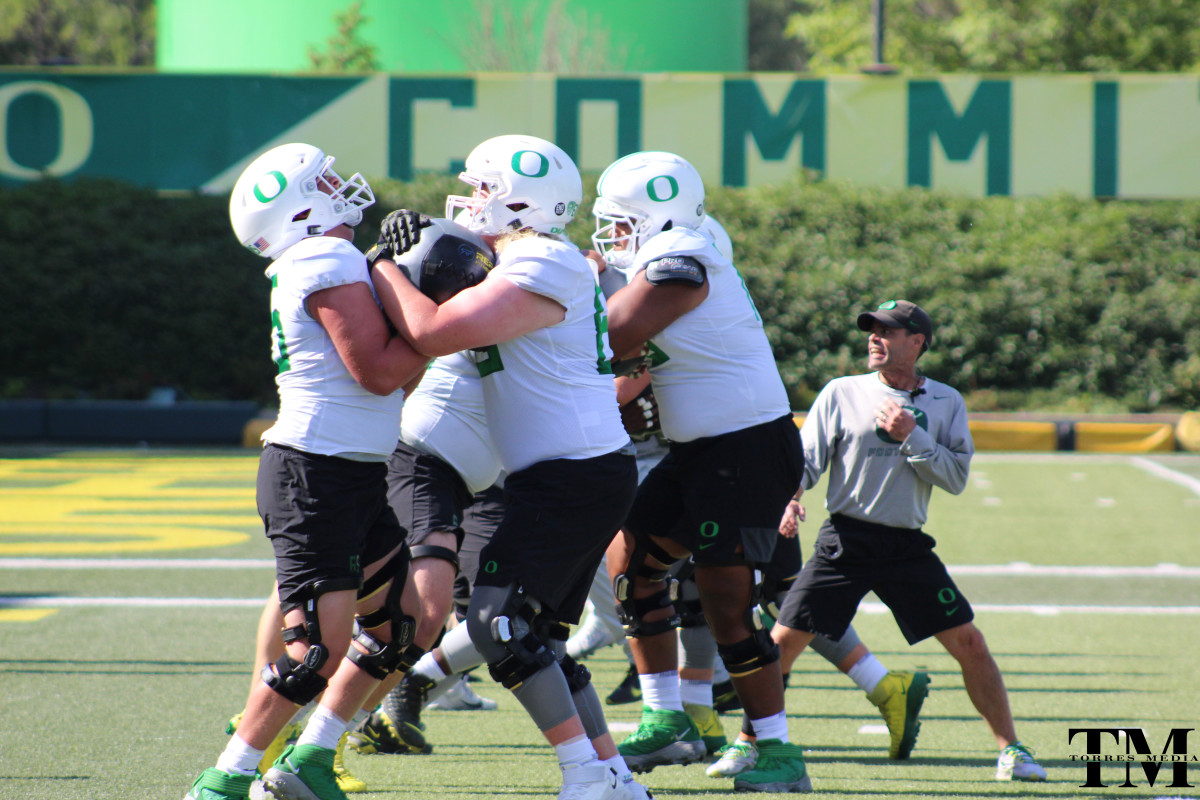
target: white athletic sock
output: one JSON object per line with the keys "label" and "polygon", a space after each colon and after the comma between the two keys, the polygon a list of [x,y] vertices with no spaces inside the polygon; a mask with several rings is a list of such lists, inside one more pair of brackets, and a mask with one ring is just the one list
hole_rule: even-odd
{"label": "white athletic sock", "polygon": [[215,765],[217,769],[232,775],[253,775],[265,751],[254,748],[235,733],[230,739]]}
{"label": "white athletic sock", "polygon": [[712,682],[688,679],[682,679],[680,683],[681,699],[684,706],[691,705],[697,705],[711,707],[713,702]]}
{"label": "white athletic sock", "polygon": [[848,670],[847,675],[860,689],[869,694],[888,673],[886,667],[879,662],[873,654],[868,653]]}
{"label": "white athletic sock", "polygon": [[412,673],[426,677],[437,682],[447,677],[447,673],[439,665],[432,650],[424,654],[413,668]]}
{"label": "white athletic sock", "polygon": [[347,722],[339,717],[331,710],[323,706],[319,706],[312,714],[302,733],[297,741],[297,745],[313,745],[328,749],[335,749],[341,736],[347,729]]}
{"label": "white athletic sock", "polygon": [[676,669],[665,672],[639,675],[639,681],[643,694],[643,704],[654,710],[667,710],[684,711],[680,691],[680,682]]}
{"label": "white athletic sock", "polygon": [[595,750],[590,740],[583,733],[560,744],[553,746],[560,765],[574,764],[578,765],[587,763],[598,758]]}
{"label": "white athletic sock", "polygon": [[751,725],[756,738],[759,742],[769,739],[777,739],[782,743],[788,743],[789,741],[786,713],[782,711],[769,717],[751,720]]}
{"label": "white athletic sock", "polygon": [[632,773],[622,756],[619,753],[611,758],[603,760],[604,764],[614,769],[622,780],[632,777]]}

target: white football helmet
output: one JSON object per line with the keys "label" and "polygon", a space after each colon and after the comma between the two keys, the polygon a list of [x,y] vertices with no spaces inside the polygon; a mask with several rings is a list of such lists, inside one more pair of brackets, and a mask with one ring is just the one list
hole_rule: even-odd
{"label": "white football helmet", "polygon": [[233,229],[242,245],[261,256],[274,259],[289,247],[304,238],[321,235],[342,224],[353,226],[362,221],[363,209],[376,202],[373,193],[361,174],[356,173],[348,179],[342,179],[331,167],[335,160],[313,145],[291,143],[276,147],[259,156],[244,170],[235,185],[230,198],[230,217]]}
{"label": "white football helmet", "polygon": [[632,263],[635,253],[654,235],[674,227],[699,228],[705,218],[703,181],[693,166],[684,159],[671,153],[651,151],[631,154],[616,161],[603,172],[597,184],[597,195],[593,208],[597,228],[592,237],[594,248],[602,254],[608,264],[618,268],[627,268]]}
{"label": "white football helmet", "polygon": [[460,222],[475,233],[495,235],[508,230],[531,229],[545,234],[561,235],[574,217],[582,200],[582,183],[578,169],[570,157],[558,146],[537,137],[522,135],[503,135],[484,141],[469,154],[459,179],[475,188],[471,196],[447,196],[445,216]]}

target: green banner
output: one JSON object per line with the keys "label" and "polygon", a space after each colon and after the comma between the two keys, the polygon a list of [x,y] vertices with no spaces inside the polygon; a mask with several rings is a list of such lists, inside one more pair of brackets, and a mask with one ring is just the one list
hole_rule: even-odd
{"label": "green banner", "polygon": [[894,187],[923,186],[976,196],[1068,193],[1090,197],[1177,198],[1200,196],[1200,76],[1188,75],[979,77],[955,75],[921,79],[892,76],[797,77],[789,74],[728,75],[681,73],[599,78],[493,74],[432,76],[304,77],[177,75],[0,70],[0,184],[15,185],[44,178],[108,177],[165,190],[227,191],[252,157],[275,144],[305,140],[337,156],[343,169],[406,180],[421,172],[457,172],[473,146],[492,135],[521,132],[557,141],[585,171],[599,171],[621,155],[644,149],[673,151],[691,160],[708,183],[738,186],[784,182],[804,167],[834,179]]}

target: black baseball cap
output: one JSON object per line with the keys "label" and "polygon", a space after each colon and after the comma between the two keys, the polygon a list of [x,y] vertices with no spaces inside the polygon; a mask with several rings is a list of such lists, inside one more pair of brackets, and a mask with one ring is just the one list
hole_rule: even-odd
{"label": "black baseball cap", "polygon": [[869,331],[874,323],[878,322],[888,327],[903,328],[911,332],[925,334],[925,350],[931,345],[933,340],[933,324],[928,314],[914,303],[904,300],[890,300],[880,304],[875,311],[861,313],[857,319],[857,326],[864,331]]}

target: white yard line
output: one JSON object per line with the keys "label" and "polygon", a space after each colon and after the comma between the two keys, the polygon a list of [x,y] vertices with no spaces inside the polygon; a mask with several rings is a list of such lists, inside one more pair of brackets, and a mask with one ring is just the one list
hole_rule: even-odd
{"label": "white yard line", "polygon": [[1200,480],[1188,475],[1171,469],[1159,463],[1143,457],[1132,457],[1130,460],[1133,465],[1155,476],[1181,486],[1200,496]]}
{"label": "white yard line", "polygon": [[[150,597],[67,597],[45,596],[0,596],[0,608],[50,608],[73,607],[145,607],[168,608],[223,607],[261,608],[262,597],[246,598],[208,598],[188,597],[172,598]],[[1019,604],[1008,605],[993,604],[972,605],[976,611],[984,612],[1028,614],[1040,616],[1067,614],[1174,616],[1200,615],[1200,606],[1109,606],[1087,605]],[[860,611],[870,614],[881,614],[888,611],[887,606],[877,602],[865,602],[860,605]]]}
{"label": "white yard line", "polygon": [[[1176,578],[1200,578],[1200,567],[1187,567],[1169,563],[1146,566],[1066,565],[1035,565],[1024,562],[1015,562],[1008,564],[984,565],[947,565],[948,570],[955,575],[1106,578],[1127,577]],[[0,569],[63,570],[140,570],[193,569],[229,570],[246,569],[273,569],[275,563],[269,559],[153,559],[11,558],[0,558]]]}

